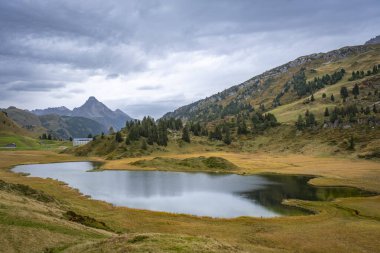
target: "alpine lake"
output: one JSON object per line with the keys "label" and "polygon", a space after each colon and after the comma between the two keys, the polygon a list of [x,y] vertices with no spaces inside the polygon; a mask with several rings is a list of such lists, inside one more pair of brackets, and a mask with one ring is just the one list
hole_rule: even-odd
{"label": "alpine lake", "polygon": [[77,189],[83,194],[89,196],[93,199],[105,201],[117,206],[123,206],[131,208],[141,209],[219,218],[232,218],[242,216],[265,217],[273,217],[293,215],[304,215],[310,213],[306,210],[282,204],[285,199],[297,199],[315,201],[330,201],[338,198],[364,196],[371,196],[372,193],[352,187],[316,187],[307,183],[314,176],[302,176],[273,174],[259,175],[243,175],[219,173],[197,173],[181,172],[147,171],[103,170],[96,170],[98,164],[90,162],[66,162],[60,163],[21,165],[14,167],[12,171],[18,173],[24,173],[31,177],[50,178],[65,182],[71,187]]}

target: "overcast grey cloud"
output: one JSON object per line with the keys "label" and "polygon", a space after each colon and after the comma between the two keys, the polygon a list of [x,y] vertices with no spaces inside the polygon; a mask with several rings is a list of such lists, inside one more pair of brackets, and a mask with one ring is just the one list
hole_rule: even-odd
{"label": "overcast grey cloud", "polygon": [[62,0],[0,1],[0,107],[16,106],[30,109],[64,105],[70,108],[78,106],[92,95],[114,108],[120,108],[136,118],[146,114],[157,117],[166,112],[244,81],[253,76],[302,55],[335,49],[343,46],[359,44],[379,34],[380,4],[379,0],[323,0],[319,1],[285,0],[204,0],[154,0],[107,1],[93,0]]}

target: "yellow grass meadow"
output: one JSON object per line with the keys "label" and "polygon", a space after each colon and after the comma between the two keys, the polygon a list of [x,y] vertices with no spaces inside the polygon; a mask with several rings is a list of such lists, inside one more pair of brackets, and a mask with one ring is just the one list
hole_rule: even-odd
{"label": "yellow grass meadow", "polygon": [[[99,158],[80,158],[48,151],[0,151],[0,178],[6,182],[23,184],[42,191],[55,199],[55,203],[41,203],[27,197],[1,191],[0,202],[0,211],[2,215],[0,226],[5,233],[0,234],[1,252],[16,252],[30,249],[34,252],[100,252],[144,252],[375,252],[380,246],[380,196],[340,199],[330,202],[287,200],[287,204],[295,205],[315,211],[316,215],[293,216],[274,218],[263,218],[243,217],[231,219],[218,219],[116,207],[101,201],[92,200],[82,195],[77,191],[56,180],[27,177],[8,171],[13,166],[19,164],[90,160],[103,161]],[[239,166],[237,173],[282,173],[320,175],[310,182],[319,185],[349,185],[380,192],[380,166],[379,162],[328,157],[317,157],[297,155],[278,155],[216,152],[208,153],[178,154],[166,156],[180,159],[189,157],[208,156],[222,157]],[[68,209],[103,222],[113,230],[111,232],[93,228],[64,220],[62,214]],[[128,164],[140,159],[149,159],[154,157],[131,158],[114,161],[104,161],[103,169],[139,169]]]}

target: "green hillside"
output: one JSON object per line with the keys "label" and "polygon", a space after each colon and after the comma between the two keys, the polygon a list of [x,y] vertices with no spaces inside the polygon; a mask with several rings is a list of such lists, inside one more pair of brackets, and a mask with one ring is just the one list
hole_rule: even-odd
{"label": "green hillside", "polygon": [[8,117],[16,123],[17,125],[25,130],[24,132],[28,132],[30,136],[37,137],[41,136],[43,134],[50,134],[53,139],[62,139],[67,140],[71,137],[86,137],[90,134],[94,135],[99,134],[102,132],[106,132],[107,130],[104,125],[101,124],[94,120],[82,117],[78,117],[62,116],[55,114],[44,115],[38,116],[34,114],[27,110],[19,109],[15,107],[11,107],[2,110],[7,113]]}
{"label": "green hillside", "polygon": [[57,141],[51,140],[40,140],[34,137],[35,133],[26,129],[21,127],[9,117],[7,113],[0,111],[0,150],[10,150],[4,147],[9,144],[16,144],[16,150],[36,149],[41,150],[58,149],[62,149],[72,145],[68,142]]}
{"label": "green hillside", "polygon": [[[366,78],[353,81],[348,81],[352,71],[363,71],[372,70],[373,66],[380,64],[380,44],[363,46],[347,47],[329,52],[300,57],[295,60],[254,77],[241,84],[232,87],[210,97],[185,106],[181,107],[173,112],[167,113],[164,118],[174,117],[192,121],[211,122],[227,118],[230,116],[235,116],[240,113],[247,112],[261,108],[265,111],[272,110],[281,121],[296,121],[298,112],[291,114],[289,119],[287,116],[281,117],[284,113],[290,110],[298,110],[302,107],[306,110],[307,106],[290,107],[284,107],[278,108],[278,104],[282,106],[293,103],[300,104],[313,93],[319,93],[314,97],[319,97],[324,93],[333,94],[338,100],[334,103],[328,105],[333,106],[339,104],[339,90],[342,85],[353,86],[355,82],[363,82]],[[345,73],[342,79],[335,83],[299,96],[292,82],[293,76],[300,72],[303,68],[307,81],[311,81],[317,77],[321,78],[327,74],[331,76],[335,72],[344,69]],[[318,106],[312,106],[315,111]],[[315,105],[320,105],[320,103],[315,103]],[[280,93],[284,93],[281,97]]]}
{"label": "green hillside", "polygon": [[[380,84],[380,45],[368,45],[343,48],[329,52],[300,57],[293,61],[268,71],[245,82],[210,97],[180,108],[171,113],[167,113],[164,117],[155,123],[145,119],[119,131],[120,140],[116,142],[115,135],[105,136],[83,147],[77,148],[71,151],[79,155],[93,155],[104,156],[110,159],[141,156],[146,154],[159,155],[166,152],[183,153],[203,150],[208,151],[239,151],[252,152],[257,151],[299,153],[308,153],[320,155],[338,155],[371,158],[380,157]],[[157,135],[162,122],[169,132],[167,143],[161,144]],[[180,138],[185,127],[189,130],[191,138],[190,144]],[[177,127],[178,119],[182,120]]]}

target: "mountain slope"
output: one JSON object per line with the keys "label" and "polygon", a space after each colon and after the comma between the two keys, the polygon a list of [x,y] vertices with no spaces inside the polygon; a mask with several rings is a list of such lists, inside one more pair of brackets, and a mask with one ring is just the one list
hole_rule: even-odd
{"label": "mountain slope", "polygon": [[265,108],[265,110],[274,109],[279,105],[285,105],[303,99],[311,94],[298,96],[292,86],[287,84],[291,83],[293,76],[303,70],[308,81],[312,80],[316,77],[321,77],[327,74],[331,76],[334,72],[344,68],[347,73],[340,82],[347,82],[351,72],[359,70],[367,70],[372,68],[374,64],[380,63],[380,44],[375,45],[366,45],[347,47],[325,53],[312,54],[307,56],[300,57],[292,61],[263,73],[250,79],[243,83],[232,87],[209,97],[179,108],[173,112],[166,113],[162,118],[168,118],[172,117],[187,120],[209,122],[217,120],[229,115],[234,116],[242,111],[247,110],[252,106],[256,109],[260,107]]}
{"label": "mountain slope", "polygon": [[41,121],[40,121],[39,117],[34,114],[33,114],[27,110],[18,109],[18,108],[11,106],[11,107],[2,110],[7,113],[8,117],[18,124],[18,126],[19,126],[33,133],[37,136],[47,131],[42,125]]}
{"label": "mountain slope", "polygon": [[0,134],[1,132],[3,136],[4,133],[10,133],[20,135],[31,136],[31,133],[26,130],[22,128],[15,122],[11,119],[5,111],[0,111]]}
{"label": "mountain slope", "polygon": [[74,138],[87,137],[89,134],[96,135],[106,131],[105,127],[101,124],[93,120],[87,118],[81,117],[77,117],[61,116],[52,114],[50,115],[43,115],[39,117],[43,126],[51,131],[53,131],[56,136],[63,139],[69,139],[70,137]]}
{"label": "mountain slope", "polygon": [[0,149],[10,144],[16,144],[17,149],[33,148],[37,148],[40,146],[35,138],[33,138],[33,133],[21,127],[15,122],[11,119],[5,111],[0,111]]}

